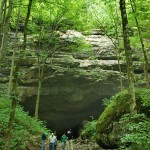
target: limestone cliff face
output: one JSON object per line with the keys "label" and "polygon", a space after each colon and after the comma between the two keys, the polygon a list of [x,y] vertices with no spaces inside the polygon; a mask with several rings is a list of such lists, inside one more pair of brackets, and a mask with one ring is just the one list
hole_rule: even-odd
{"label": "limestone cliff face", "polygon": [[[39,115],[40,119],[47,121],[49,127],[58,131],[62,132],[69,128],[77,127],[82,121],[86,119],[90,119],[90,116],[98,117],[103,110],[102,103],[102,98],[108,98],[117,92],[118,92],[120,84],[119,79],[118,65],[117,63],[116,54],[113,48],[112,42],[106,37],[101,35],[95,34],[84,36],[80,33],[73,31],[69,31],[65,34],[60,33],[60,50],[56,51],[53,57],[46,60],[46,64],[44,70],[44,75],[43,79],[40,103]],[[34,114],[35,102],[37,94],[38,76],[38,70],[36,64],[37,60],[34,55],[28,55],[25,60],[22,60],[20,71],[22,75],[19,81],[19,93],[21,97],[22,101],[21,103],[24,107],[27,112],[28,110],[32,116]],[[93,53],[92,55],[90,54],[78,52],[71,52],[66,50],[69,43],[75,44],[74,39],[79,39],[77,38],[81,38],[91,45],[90,49]],[[9,68],[1,68],[0,76],[1,88],[8,82]],[[126,72],[126,67],[125,62],[121,61],[122,72]],[[141,72],[141,66],[137,64],[139,62],[136,62],[136,68],[137,72]],[[127,84],[124,75],[124,86],[128,85]],[[94,56],[94,59],[91,58]]]}

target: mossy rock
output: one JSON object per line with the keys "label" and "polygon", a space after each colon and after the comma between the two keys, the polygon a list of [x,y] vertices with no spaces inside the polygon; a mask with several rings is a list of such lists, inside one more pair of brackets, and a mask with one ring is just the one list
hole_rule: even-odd
{"label": "mossy rock", "polygon": [[[97,142],[101,147],[106,148],[118,148],[120,144],[120,140],[123,135],[124,135],[126,131],[125,131],[121,128],[124,126],[125,122],[119,122],[120,118],[125,114],[129,113],[129,103],[130,97],[127,91],[124,91],[114,96],[111,100],[111,102],[107,107],[99,118],[97,122],[96,129],[96,138]],[[144,93],[148,93],[145,89],[139,90],[140,89],[136,90],[136,97],[138,109],[138,113],[145,113],[148,117],[149,113],[149,107],[148,105],[144,106],[145,103],[148,103],[149,99],[144,99]],[[149,94],[150,96],[150,92],[149,90]]]}

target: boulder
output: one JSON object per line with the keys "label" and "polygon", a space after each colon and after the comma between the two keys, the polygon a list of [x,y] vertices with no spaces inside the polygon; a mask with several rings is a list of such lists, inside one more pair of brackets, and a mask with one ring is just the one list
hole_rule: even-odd
{"label": "boulder", "polygon": [[[110,103],[106,108],[99,118],[96,125],[96,140],[100,147],[101,146],[103,148],[108,148],[112,149],[117,148],[121,145],[121,138],[126,134],[130,133],[132,132],[128,129],[125,129],[124,126],[130,123],[130,124],[136,122],[142,121],[142,118],[138,117],[129,117],[129,119],[128,120],[122,119],[123,115],[128,114],[130,113],[129,106],[129,100],[130,98],[127,91],[123,91],[112,98]],[[138,90],[136,92],[137,107],[138,113],[143,113],[148,117],[150,116],[150,112],[146,111],[150,109],[150,106],[144,106],[142,98],[143,98],[142,95],[141,96]],[[147,102],[150,100],[146,100]]]}

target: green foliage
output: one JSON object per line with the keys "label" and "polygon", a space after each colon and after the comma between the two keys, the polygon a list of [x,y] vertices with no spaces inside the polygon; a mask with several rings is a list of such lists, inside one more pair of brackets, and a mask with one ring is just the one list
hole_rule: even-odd
{"label": "green foliage", "polygon": [[111,102],[110,99],[105,98],[101,101],[103,101],[103,104],[106,108],[110,103]]}
{"label": "green foliage", "polygon": [[[85,40],[84,36],[82,34],[78,36],[78,35],[77,36],[75,35],[76,33],[77,32],[72,30],[71,32],[75,32],[73,36],[71,34],[66,32],[66,34],[63,34],[67,37],[63,39],[60,38],[57,42],[56,40],[55,44],[57,44],[56,50],[59,51],[71,52],[73,54],[86,54],[90,56],[93,56],[94,54],[94,53],[91,47],[91,44],[87,43]],[[76,34],[81,34],[79,32]],[[69,32],[69,30],[67,31]]]}
{"label": "green foliage", "polygon": [[[20,150],[24,150],[27,145],[36,145],[39,141],[40,143],[40,137],[42,130],[46,130],[44,131],[48,134],[49,131],[46,128],[45,124],[41,121],[35,119],[29,116],[28,113],[23,111],[22,107],[18,105],[16,109],[15,121],[14,122],[13,126],[14,126],[11,137],[11,141],[10,146],[12,150],[16,150],[16,149]],[[9,118],[10,109],[11,101],[10,99],[7,99],[7,97],[3,95],[4,96],[0,96],[0,145],[1,149],[3,147],[5,143],[4,136],[6,135]]]}
{"label": "green foliage", "polygon": [[82,130],[81,131],[81,137],[84,138],[95,139],[96,131],[96,120],[93,120],[93,121],[86,123]]}
{"label": "green foliage", "polygon": [[110,105],[111,104],[112,106],[112,103],[117,103],[114,101],[119,101],[117,102],[122,101],[124,100],[129,98],[127,97],[130,95],[128,95],[126,90],[125,90],[121,92],[116,94],[117,95],[113,95],[110,99],[105,98],[101,101],[103,101],[103,105],[106,107]]}
{"label": "green foliage", "polygon": [[[90,56],[94,56],[94,52],[93,52],[90,44],[84,43],[86,42],[81,40],[79,41],[78,39],[78,43],[75,45],[78,45],[78,47],[74,48],[73,52],[78,53],[80,52],[80,54],[86,54]],[[89,57],[89,59],[90,59],[90,58]]]}
{"label": "green foliage", "polygon": [[121,119],[121,121],[128,122],[124,124],[126,125],[122,128],[128,132],[121,138],[121,142],[122,146],[121,145],[120,149],[125,149],[134,150],[132,149],[141,150],[149,150],[150,146],[150,118],[148,118],[143,114],[137,114],[133,116],[129,115],[124,115]]}
{"label": "green foliage", "polygon": [[47,33],[46,29],[43,29],[39,32],[41,32],[37,38],[36,41],[37,45],[39,48],[40,49],[48,49],[46,50],[50,49],[51,51],[51,49],[56,47],[58,42],[59,42],[59,35],[55,32],[51,33]]}
{"label": "green foliage", "polygon": [[[52,0],[50,1],[47,0],[43,1],[37,1],[32,4],[31,13],[31,15],[29,19],[28,29],[29,31],[34,33],[40,31],[39,26],[43,26],[47,28],[50,32],[50,30],[55,30],[66,31],[67,29],[71,29],[84,30],[91,27],[92,23],[92,18],[90,13],[89,12],[89,7],[96,1],[82,0],[75,0],[77,1],[71,0],[64,0],[60,1],[56,0]],[[18,22],[23,25],[26,16],[28,3],[28,0],[23,0],[21,6],[21,20]],[[19,4],[18,0],[14,0],[14,6],[13,13],[11,19],[11,25],[14,29],[15,28],[16,24],[17,13]]]}
{"label": "green foliage", "polygon": [[146,107],[150,107],[150,89],[137,89],[137,94],[140,98],[141,96],[142,105]]}

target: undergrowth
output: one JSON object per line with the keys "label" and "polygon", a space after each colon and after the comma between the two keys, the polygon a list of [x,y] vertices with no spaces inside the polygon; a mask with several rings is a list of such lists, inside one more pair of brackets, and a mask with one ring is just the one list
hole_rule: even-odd
{"label": "undergrowth", "polygon": [[[43,130],[48,134],[49,131],[47,129],[45,123],[39,120],[37,120],[30,116],[29,115],[28,113],[23,111],[23,109],[19,104],[16,109],[15,119],[13,125],[13,129],[11,133],[11,137],[10,148],[12,150],[23,150],[29,146],[31,146],[31,144],[34,148],[35,144],[40,146],[41,134],[42,130]],[[12,101],[5,96],[4,95],[0,95],[0,149],[3,149],[5,142],[5,137],[7,130],[9,118],[11,102]]]}

